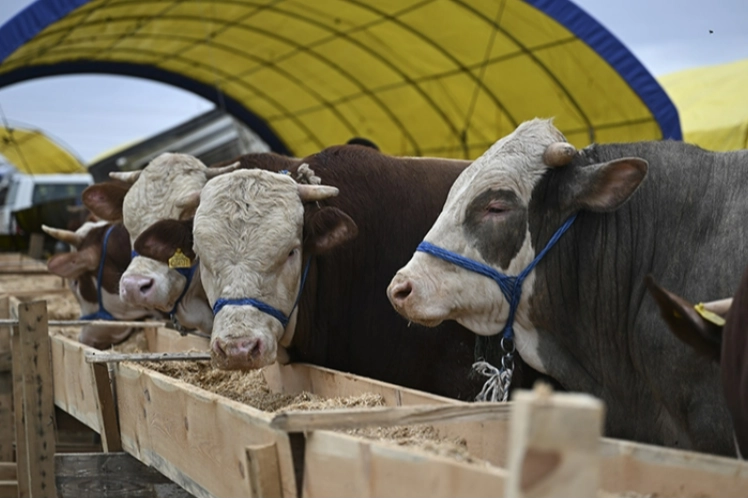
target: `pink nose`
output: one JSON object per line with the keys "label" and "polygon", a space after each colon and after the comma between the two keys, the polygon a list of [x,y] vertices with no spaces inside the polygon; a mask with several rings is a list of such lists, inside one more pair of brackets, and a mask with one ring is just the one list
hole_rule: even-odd
{"label": "pink nose", "polygon": [[217,337],[212,344],[213,356],[217,364],[220,369],[254,369],[263,352],[263,343],[261,339],[257,338],[245,338],[224,340]]}
{"label": "pink nose", "polygon": [[153,290],[154,278],[138,275],[130,275],[122,278],[120,285],[122,298],[127,301],[139,302],[148,299]]}
{"label": "pink nose", "polygon": [[409,279],[396,276],[392,283],[388,288],[387,293],[390,300],[393,306],[398,309],[402,308],[405,304],[408,298],[410,297],[413,290],[413,284]]}

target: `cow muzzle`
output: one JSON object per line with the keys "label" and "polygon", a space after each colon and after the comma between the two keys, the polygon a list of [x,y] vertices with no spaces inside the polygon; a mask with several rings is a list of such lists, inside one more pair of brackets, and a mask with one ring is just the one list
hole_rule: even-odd
{"label": "cow muzzle", "polygon": [[211,349],[211,357],[213,366],[222,370],[250,370],[260,368],[270,364],[275,361],[274,354],[272,360],[268,361],[268,344],[261,338],[248,338],[235,338],[225,339],[217,338],[212,342]]}
{"label": "cow muzzle", "polygon": [[445,319],[448,312],[433,303],[429,305],[430,300],[425,299],[428,294],[428,285],[400,271],[394,277],[387,289],[387,295],[392,305],[399,314],[409,320],[428,327],[433,327],[439,324]]}

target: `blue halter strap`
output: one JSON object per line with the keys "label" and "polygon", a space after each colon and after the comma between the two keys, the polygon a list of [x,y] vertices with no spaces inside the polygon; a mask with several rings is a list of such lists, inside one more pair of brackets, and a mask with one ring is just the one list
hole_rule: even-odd
{"label": "blue halter strap", "polygon": [[[197,261],[191,267],[187,268],[175,268],[173,269],[185,277],[187,281],[181,293],[175,303],[172,309],[169,313],[170,318],[174,320],[177,309],[182,300],[186,294],[191,284],[195,272],[197,268]],[[138,256],[141,256],[134,250],[132,250],[131,255],[133,259]]]}
{"label": "blue halter strap", "polygon": [[537,254],[531,263],[516,276],[507,276],[484,264],[424,241],[419,244],[416,251],[421,251],[492,279],[497,283],[510,305],[509,314],[502,333],[503,337],[512,341],[514,336],[513,325],[516,311],[520,301],[523,282],[530,273],[540,261],[570,227],[576,219],[576,213],[569,217],[551,238],[543,250]]}
{"label": "blue halter strap", "polygon": [[80,320],[117,320],[105,309],[102,298],[102,284],[103,274],[109,238],[115,226],[112,224],[106,232],[104,238],[98,271],[97,280],[97,288],[98,310],[93,313],[85,315],[80,317]]}
{"label": "blue halter strap", "polygon": [[476,362],[473,367],[478,373],[489,378],[476,398],[480,401],[507,401],[513,373],[514,337],[513,326],[522,291],[522,285],[525,279],[540,261],[570,227],[576,219],[577,214],[572,214],[554,234],[544,248],[536,256],[531,263],[516,276],[510,276],[503,274],[484,264],[424,241],[419,244],[416,251],[421,251],[471,271],[481,274],[494,280],[509,303],[509,313],[502,334],[500,346],[504,353],[501,359],[501,365],[500,370],[485,361]]}
{"label": "blue halter strap", "polygon": [[291,311],[286,315],[281,311],[274,307],[260,300],[252,298],[219,298],[215,303],[213,307],[214,316],[226,306],[252,306],[262,312],[272,316],[280,322],[285,330],[291,317],[299,302],[309,270],[311,262],[311,257],[306,262],[297,296]]}

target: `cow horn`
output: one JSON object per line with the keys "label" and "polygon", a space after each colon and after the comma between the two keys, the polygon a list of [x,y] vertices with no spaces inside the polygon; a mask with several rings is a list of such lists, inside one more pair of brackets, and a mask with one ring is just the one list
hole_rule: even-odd
{"label": "cow horn", "polygon": [[56,239],[73,246],[78,247],[82,241],[82,237],[74,232],[68,230],[53,228],[42,224],[42,230],[49,235]]}
{"label": "cow horn", "polygon": [[135,183],[141,174],[143,170],[136,170],[129,172],[110,172],[109,174],[110,178],[120,180],[131,184]]}
{"label": "cow horn", "polygon": [[229,173],[235,170],[240,166],[240,162],[238,161],[230,165],[222,167],[214,167],[206,169],[206,178],[209,180],[217,176],[227,173]]}
{"label": "cow horn", "polygon": [[549,145],[546,149],[543,155],[543,161],[547,166],[556,167],[567,165],[574,157],[576,153],[576,148],[572,145],[566,142],[557,142]]}
{"label": "cow horn", "polygon": [[725,317],[729,311],[733,302],[733,298],[724,299],[710,302],[703,303],[703,307],[708,310],[720,316]]}
{"label": "cow horn", "polygon": [[321,185],[297,184],[299,196],[302,202],[319,201],[328,198],[337,196],[339,192],[339,189],[331,186]]}

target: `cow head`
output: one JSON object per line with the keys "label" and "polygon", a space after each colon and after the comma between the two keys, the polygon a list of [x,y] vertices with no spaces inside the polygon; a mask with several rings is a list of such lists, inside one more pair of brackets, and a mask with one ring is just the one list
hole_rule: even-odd
{"label": "cow head", "polygon": [[312,254],[325,252],[356,235],[357,229],[350,217],[333,207],[314,208],[305,216],[304,202],[321,200],[338,194],[337,187],[297,184],[290,176],[259,170],[241,170],[213,180],[203,188],[194,222],[194,247],[199,259],[203,285],[209,301],[214,308],[219,299],[236,299],[249,298],[263,302],[290,319],[285,328],[280,319],[251,305],[227,305],[216,312],[213,326],[211,348],[214,365],[222,369],[255,369],[274,363],[278,354],[278,343],[287,331],[294,331],[296,317],[292,310],[299,294],[303,265]]}
{"label": "cow head", "polygon": [[[133,320],[143,318],[151,315],[147,310],[124,303],[120,298],[118,292],[119,278],[130,262],[130,248],[129,237],[124,227],[119,224],[113,226],[104,256],[102,252],[105,235],[112,225],[106,222],[86,222],[75,232],[42,226],[43,230],[53,237],[74,247],[76,251],[54,255],[48,262],[48,269],[53,273],[69,280],[70,286],[80,305],[82,317],[99,311],[100,305],[114,317],[121,320]],[[79,342],[98,348],[104,349],[122,341],[132,332],[132,328],[121,328],[87,325],[82,327],[79,337]],[[99,268],[103,262],[102,283],[98,282]],[[96,290],[101,285],[101,305]]]}
{"label": "cow head", "polygon": [[724,320],[732,303],[732,298],[708,303],[703,303],[698,306],[667,290],[657,283],[652,276],[648,275],[644,280],[650,295],[654,298],[663,319],[676,337],[699,353],[716,362],[720,361]]}
{"label": "cow head", "polygon": [[[130,234],[134,249],[140,254],[134,257],[121,279],[119,292],[123,301],[138,306],[170,313],[187,285],[187,278],[168,264],[168,258],[158,258],[153,255],[163,253],[163,247],[141,253],[136,242],[143,236],[143,246],[149,248],[154,225],[163,220],[187,220],[193,216],[200,190],[209,179],[236,169],[238,163],[219,168],[208,168],[196,158],[185,154],[164,153],[156,158],[142,171],[112,173],[111,176],[129,185],[126,189],[105,184],[99,184],[89,187],[83,195],[84,202],[92,212],[104,219],[121,219]],[[191,244],[186,239],[180,248],[182,254],[191,251]],[[169,242],[182,237],[181,233],[171,238]]]}
{"label": "cow head", "polygon": [[[622,205],[634,192],[645,176],[648,165],[641,159],[627,159],[582,167],[567,166],[577,153],[550,121],[537,119],[522,124],[511,134],[497,142],[460,175],[451,189],[442,212],[424,240],[432,244],[486,265],[503,274],[516,276],[530,264],[540,248],[533,248],[529,222],[532,210],[540,210],[538,220],[561,220],[580,210],[611,211]],[[494,280],[422,252],[416,252],[408,264],[397,273],[387,290],[389,299],[398,312],[410,320],[430,327],[449,319],[456,320],[479,335],[495,335],[503,329],[509,313],[509,303]],[[536,274],[530,273],[522,287],[523,292],[516,313],[516,320],[521,325],[528,326],[527,309]],[[552,188],[537,194],[536,188],[545,179]],[[521,337],[516,343],[522,354]],[[553,182],[548,182],[548,176],[556,176]]]}

